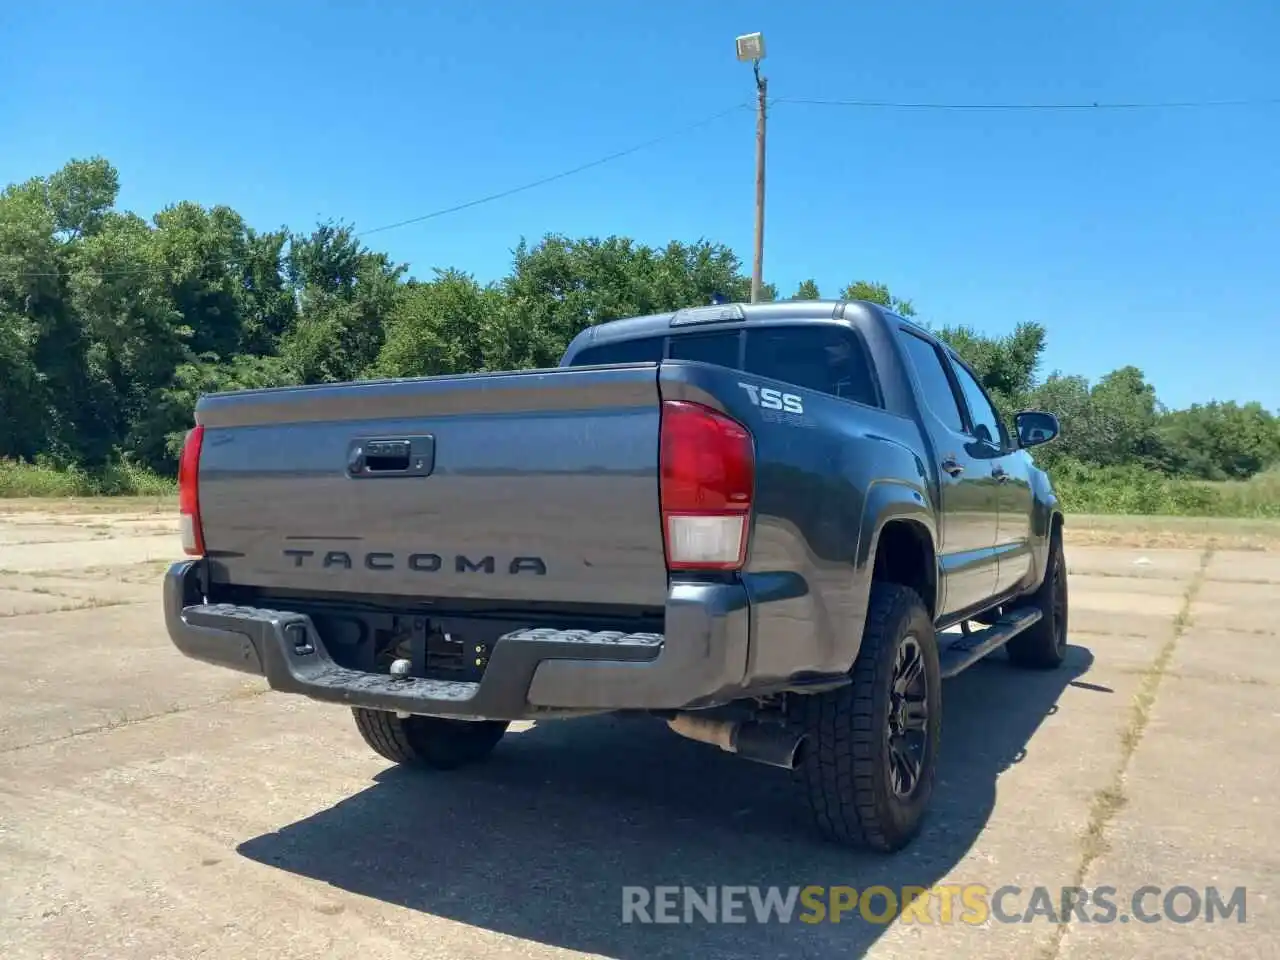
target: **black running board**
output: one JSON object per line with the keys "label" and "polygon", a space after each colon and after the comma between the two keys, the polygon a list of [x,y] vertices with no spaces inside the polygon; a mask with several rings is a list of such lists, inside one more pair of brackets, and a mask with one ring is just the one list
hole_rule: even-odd
{"label": "black running board", "polygon": [[1040,620],[1043,614],[1039,609],[1029,608],[1014,609],[1007,613],[998,621],[985,629],[967,634],[954,643],[939,649],[939,659],[942,679],[948,679],[954,677]]}

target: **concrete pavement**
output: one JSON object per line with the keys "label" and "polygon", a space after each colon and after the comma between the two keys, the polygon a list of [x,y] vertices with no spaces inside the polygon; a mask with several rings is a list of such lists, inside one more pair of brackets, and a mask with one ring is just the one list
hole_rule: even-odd
{"label": "concrete pavement", "polygon": [[[646,720],[594,719],[529,726],[510,735],[483,766],[446,775],[392,769],[363,746],[344,710],[264,691],[261,681],[187,661],[171,649],[160,620],[158,579],[177,542],[165,518],[25,514],[6,518],[0,505],[0,810],[0,941],[5,959],[544,957],[686,958],[910,956],[1030,958],[1280,956],[1275,897],[1280,868],[1274,800],[1280,776],[1273,745],[1280,730],[1280,638],[1269,614],[1280,594],[1280,556],[1269,553],[1070,546],[1073,643],[1066,668],[1048,675],[1014,670],[998,655],[944,686],[944,760],[933,816],[915,846],[893,859],[850,853],[813,840],[790,793],[787,776],[682,740]],[[1129,895],[1143,886],[1248,887],[1247,921],[1074,923],[940,922],[868,923],[855,912],[836,923],[622,925],[623,885],[924,886],[948,884],[1017,885],[1027,890],[1004,901],[1005,913],[1027,910],[1031,887],[1113,885],[1126,915]]]}

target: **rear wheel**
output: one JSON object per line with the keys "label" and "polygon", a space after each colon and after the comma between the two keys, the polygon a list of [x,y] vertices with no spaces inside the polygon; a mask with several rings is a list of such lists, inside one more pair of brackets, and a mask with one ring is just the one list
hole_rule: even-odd
{"label": "rear wheel", "polygon": [[802,697],[797,701],[796,716],[808,737],[796,772],[818,830],[832,840],[885,852],[900,850],[918,833],[933,792],[941,732],[941,678],[933,623],[920,597],[911,589],[892,583],[873,583],[861,648],[852,670],[852,684],[834,691]]}
{"label": "rear wheel", "polygon": [[488,756],[506,732],[509,723],[502,721],[466,721],[420,716],[400,717],[393,713],[356,707],[353,712],[357,729],[367,744],[378,754],[395,763],[438,769],[452,769],[481,760]]}
{"label": "rear wheel", "polygon": [[1040,610],[1042,619],[1007,643],[1008,657],[1015,665],[1036,669],[1054,669],[1062,664],[1066,656],[1068,619],[1068,592],[1066,563],[1060,529],[1056,529],[1052,534],[1045,576],[1039,588],[1030,598],[1030,605]]}

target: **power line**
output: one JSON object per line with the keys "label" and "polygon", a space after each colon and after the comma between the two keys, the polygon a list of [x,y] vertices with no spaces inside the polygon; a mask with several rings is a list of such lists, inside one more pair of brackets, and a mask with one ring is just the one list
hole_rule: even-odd
{"label": "power line", "polygon": [[[504,190],[417,216],[355,232],[353,237],[361,237],[423,222],[499,200],[561,180],[634,154],[651,147],[701,129],[737,111],[750,107],[750,103],[742,102],[671,131],[568,169]],[[147,273],[152,267],[143,267],[91,272],[91,275],[104,279],[123,277]],[[10,274],[18,278],[55,278],[61,276],[57,271]],[[221,258],[206,261],[211,266],[223,262]]]}
{"label": "power line", "polygon": [[874,100],[781,97],[771,99],[772,103],[876,109],[956,111],[1054,111],[1121,110],[1204,109],[1235,107],[1280,105],[1280,97],[1227,100],[1127,102],[960,103],[936,102],[911,102]]}
{"label": "power line", "polygon": [[[1226,100],[1127,102],[990,103],[923,102],[792,97],[770,97],[770,105],[783,104],[873,109],[953,111],[1047,111],[1205,109],[1280,105],[1280,97]],[[413,217],[355,232],[352,236],[363,237],[427,221],[517,195],[607,164],[708,126],[733,113],[751,106],[745,101],[663,134],[556,173],[500,191]],[[90,272],[95,277],[107,279],[148,273],[153,266]],[[61,276],[58,271],[9,274],[16,279],[55,278]],[[221,257],[206,262],[211,266],[221,262]]]}
{"label": "power line", "polygon": [[358,232],[354,236],[364,236],[426,221],[501,199],[563,179],[636,153],[647,148],[702,128],[734,112],[750,105],[746,103],[739,103],[727,109],[673,131],[569,169],[505,190],[418,216]]}

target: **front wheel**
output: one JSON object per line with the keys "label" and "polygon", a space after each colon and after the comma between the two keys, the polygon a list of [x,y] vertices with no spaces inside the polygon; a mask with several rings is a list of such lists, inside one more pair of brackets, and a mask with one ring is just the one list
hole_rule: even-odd
{"label": "front wheel", "polygon": [[369,746],[382,757],[399,764],[445,770],[457,768],[483,759],[489,755],[506,732],[509,723],[501,721],[467,721],[421,716],[401,717],[394,713],[357,707],[352,710],[358,732]]}
{"label": "front wheel", "polygon": [[933,622],[919,596],[909,588],[889,583],[873,583],[861,648],[852,670],[852,684],[835,691],[800,697],[797,703],[797,718],[808,738],[796,773],[819,831],[832,840],[890,853],[905,847],[920,829],[934,786],[941,734],[941,677]]}

